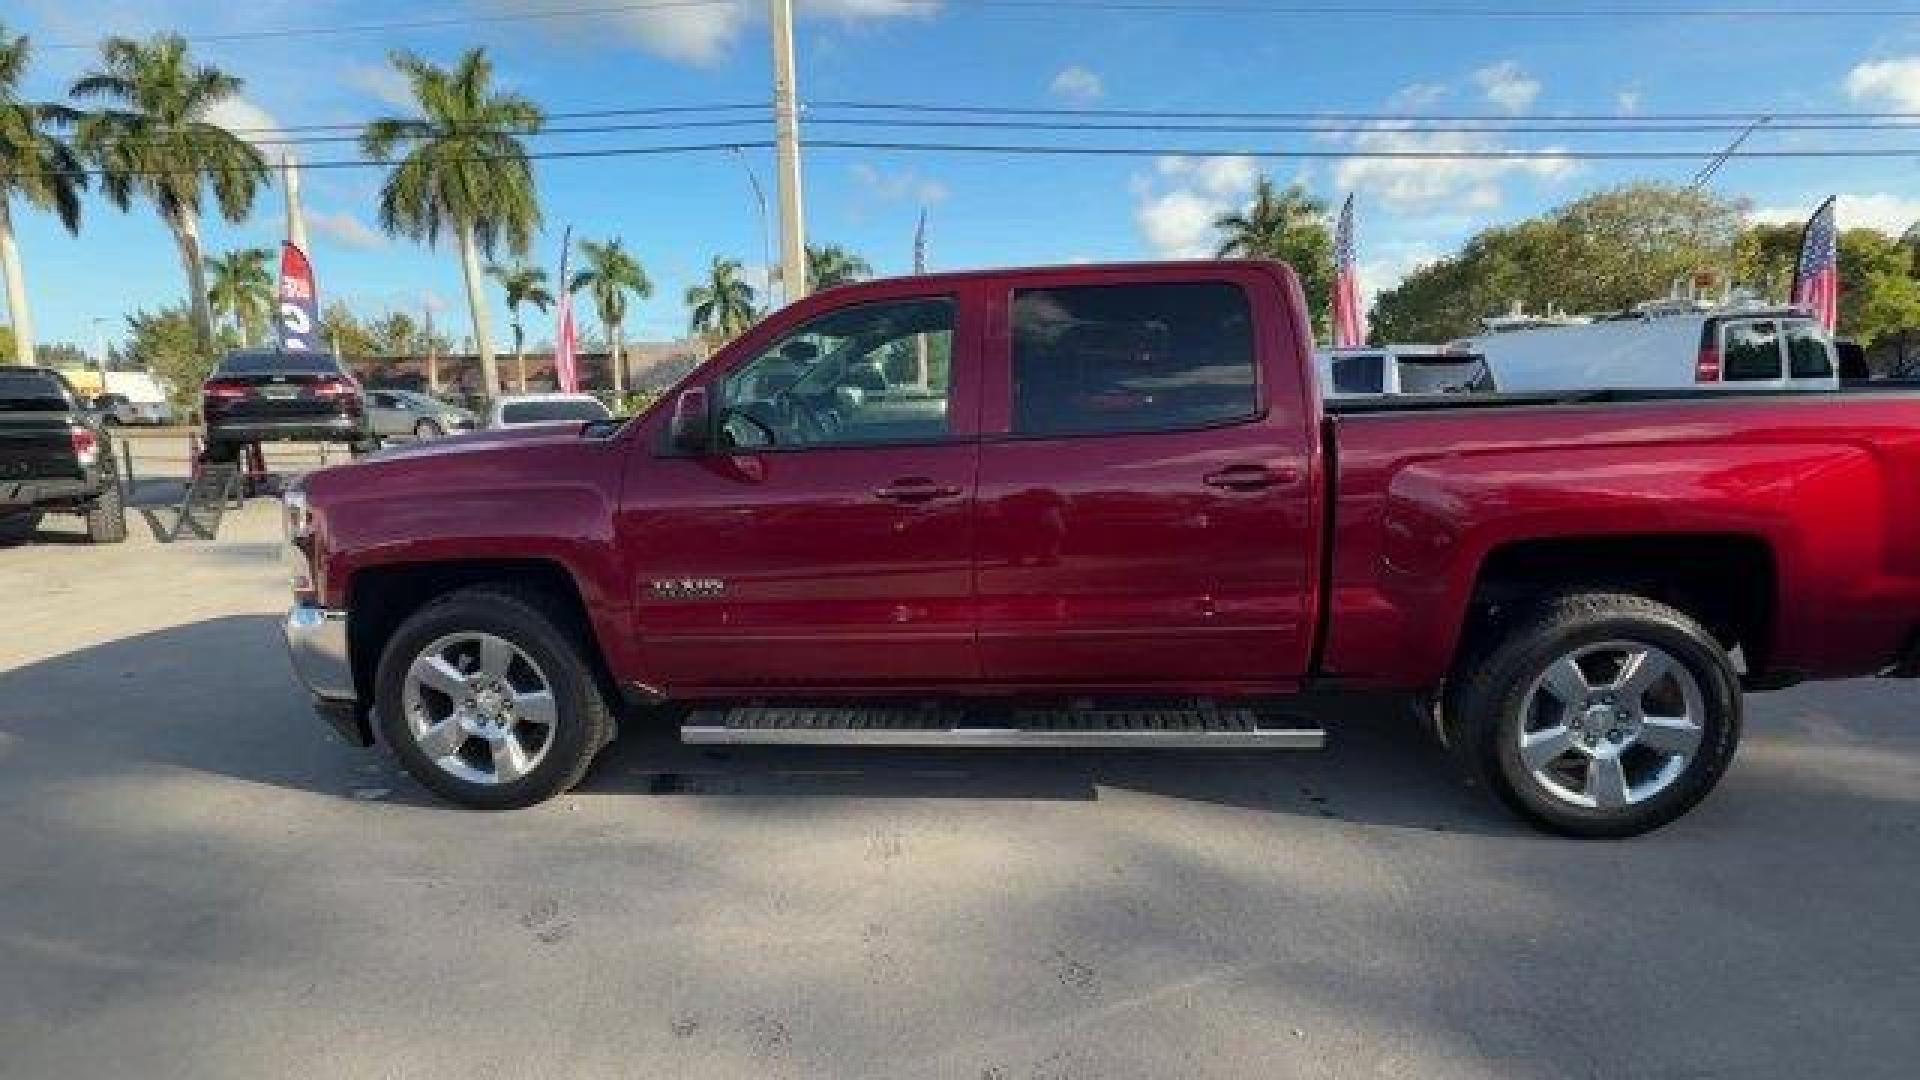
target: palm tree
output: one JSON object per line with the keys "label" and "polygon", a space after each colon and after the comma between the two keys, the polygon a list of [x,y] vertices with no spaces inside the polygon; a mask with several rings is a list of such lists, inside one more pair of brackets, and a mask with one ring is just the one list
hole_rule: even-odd
{"label": "palm tree", "polygon": [[1289,263],[1299,275],[1317,331],[1325,331],[1333,276],[1332,240],[1327,223],[1327,206],[1297,183],[1278,191],[1269,177],[1262,175],[1258,180],[1250,203],[1241,211],[1219,215],[1212,225],[1222,236],[1217,251],[1218,256],[1275,259]]}
{"label": "palm tree", "polygon": [[874,269],[865,259],[837,245],[807,245],[806,252],[808,282],[815,288],[826,288],[849,283],[871,275]]}
{"label": "palm tree", "polygon": [[200,243],[200,216],[209,191],[223,218],[237,223],[246,217],[268,172],[261,153],[243,139],[206,119],[213,107],[240,94],[244,81],[217,68],[192,62],[183,37],[164,33],[142,42],[114,35],[101,42],[101,66],[77,80],[70,89],[74,97],[106,99],[108,107],[79,117],[75,141],[80,154],[100,169],[100,188],[112,204],[125,211],[137,195],[153,203],[173,236],[187,279],[193,326],[199,347],[210,352],[214,335]]}
{"label": "palm tree", "polygon": [[653,295],[653,285],[640,264],[623,246],[618,237],[603,243],[583,240],[579,245],[586,265],[564,285],[571,294],[586,290],[590,295],[600,322],[608,332],[612,354],[613,390],[616,399],[624,397],[624,342],[623,325],[627,310],[628,293],[642,300]]}
{"label": "palm tree", "polygon": [[266,248],[233,249],[224,255],[205,259],[205,268],[210,280],[207,299],[216,317],[226,317],[244,345],[259,343],[262,328],[269,318],[274,305],[275,277],[268,264],[274,253]]}
{"label": "palm tree", "polygon": [[12,322],[13,360],[25,366],[34,363],[34,336],[19,253],[12,225],[10,203],[15,192],[29,204],[55,214],[70,233],[77,234],[84,175],[79,161],[68,147],[48,129],[71,119],[71,113],[62,106],[24,101],[18,93],[31,52],[27,36],[10,37],[0,25],[0,275],[5,281],[7,302]]}
{"label": "palm tree", "polygon": [[750,326],[756,317],[754,289],[741,277],[742,265],[738,260],[715,257],[711,263],[708,280],[703,284],[690,287],[685,294],[685,300],[691,310],[691,332],[711,340],[725,340],[733,338]]}
{"label": "palm tree", "polygon": [[545,119],[540,108],[526,97],[493,89],[491,64],[481,48],[469,49],[452,68],[442,68],[406,51],[393,53],[392,62],[408,82],[421,116],[376,119],[363,131],[362,150],[371,159],[396,162],[381,191],[379,217],[385,231],[433,245],[448,230],[456,240],[487,396],[499,393],[500,385],[482,290],[481,251],[491,256],[502,244],[515,255],[524,255],[541,220],[532,169],[522,137],[539,131]]}
{"label": "palm tree", "polygon": [[522,261],[507,266],[492,262],[485,271],[501,285],[509,311],[517,373],[518,390],[522,393],[527,392],[527,373],[524,350],[524,329],[520,314],[522,304],[530,304],[544,312],[552,305],[553,297],[546,284],[547,276],[545,270]]}

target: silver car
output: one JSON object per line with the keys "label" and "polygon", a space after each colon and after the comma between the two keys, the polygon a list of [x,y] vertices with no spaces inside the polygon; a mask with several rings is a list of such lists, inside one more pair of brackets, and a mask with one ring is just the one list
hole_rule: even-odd
{"label": "silver car", "polygon": [[403,390],[369,390],[367,394],[370,425],[376,437],[410,436],[417,439],[437,438],[452,432],[472,430],[477,424],[477,418],[471,411],[445,403],[425,394]]}

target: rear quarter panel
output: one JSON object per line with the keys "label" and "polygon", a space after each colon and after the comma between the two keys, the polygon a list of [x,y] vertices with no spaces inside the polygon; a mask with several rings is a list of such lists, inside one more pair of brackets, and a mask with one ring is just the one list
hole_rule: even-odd
{"label": "rear quarter panel", "polygon": [[1920,396],[1876,395],[1718,399],[1344,417],[1335,420],[1339,456],[1329,623],[1322,672],[1364,685],[1419,689],[1439,682],[1452,661],[1479,569],[1502,546],[1525,540],[1630,535],[1734,535],[1759,539],[1772,551],[1777,574],[1772,665],[1829,677],[1867,673],[1887,664],[1920,617]]}

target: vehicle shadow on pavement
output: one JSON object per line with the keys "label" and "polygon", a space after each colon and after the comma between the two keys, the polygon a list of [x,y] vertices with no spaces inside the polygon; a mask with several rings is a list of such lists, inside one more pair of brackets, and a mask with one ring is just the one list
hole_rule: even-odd
{"label": "vehicle shadow on pavement", "polygon": [[[1326,751],[1168,750],[1019,751],[798,747],[699,747],[680,744],[670,724],[657,717],[631,716],[579,790],[589,796],[696,797],[749,811],[768,805],[866,799],[1099,800],[1105,792],[1130,792],[1277,813],[1446,831],[1505,832],[1518,828],[1488,802],[1459,784],[1436,746],[1404,713],[1381,710],[1334,718]],[[49,754],[85,753],[88,772],[145,761],[321,794],[427,806],[444,806],[402,773],[384,750],[349,747],[313,716],[285,658],[276,616],[240,615],[195,622],[112,641],[0,673],[0,729]]]}

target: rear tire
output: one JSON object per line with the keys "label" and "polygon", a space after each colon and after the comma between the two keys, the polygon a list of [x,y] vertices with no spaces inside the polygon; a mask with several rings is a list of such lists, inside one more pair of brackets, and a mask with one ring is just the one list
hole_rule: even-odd
{"label": "rear tire", "polygon": [[1494,792],[1514,811],[1545,831],[1580,837],[1627,837],[1654,830],[1682,816],[1713,790],[1733,758],[1742,726],[1740,684],[1730,659],[1713,635],[1685,613],[1640,596],[1592,592],[1555,598],[1517,619],[1512,628],[1465,650],[1443,704],[1447,747],[1472,780]]}
{"label": "rear tire", "polygon": [[93,544],[122,543],[127,537],[127,530],[124,500],[117,480],[109,483],[108,487],[86,507],[84,516],[88,537]]}
{"label": "rear tire", "polygon": [[24,509],[13,512],[0,512],[0,541],[23,542],[31,539],[35,536],[44,515],[40,510]]}
{"label": "rear tire", "polygon": [[[384,648],[376,679],[375,704],[381,735],[410,774],[438,795],[470,808],[494,810],[527,807],[574,788],[585,775],[595,755],[613,738],[614,720],[590,660],[568,626],[571,621],[546,595],[500,586],[482,586],[455,592],[431,602],[404,621]],[[488,662],[489,650],[504,661]]]}

